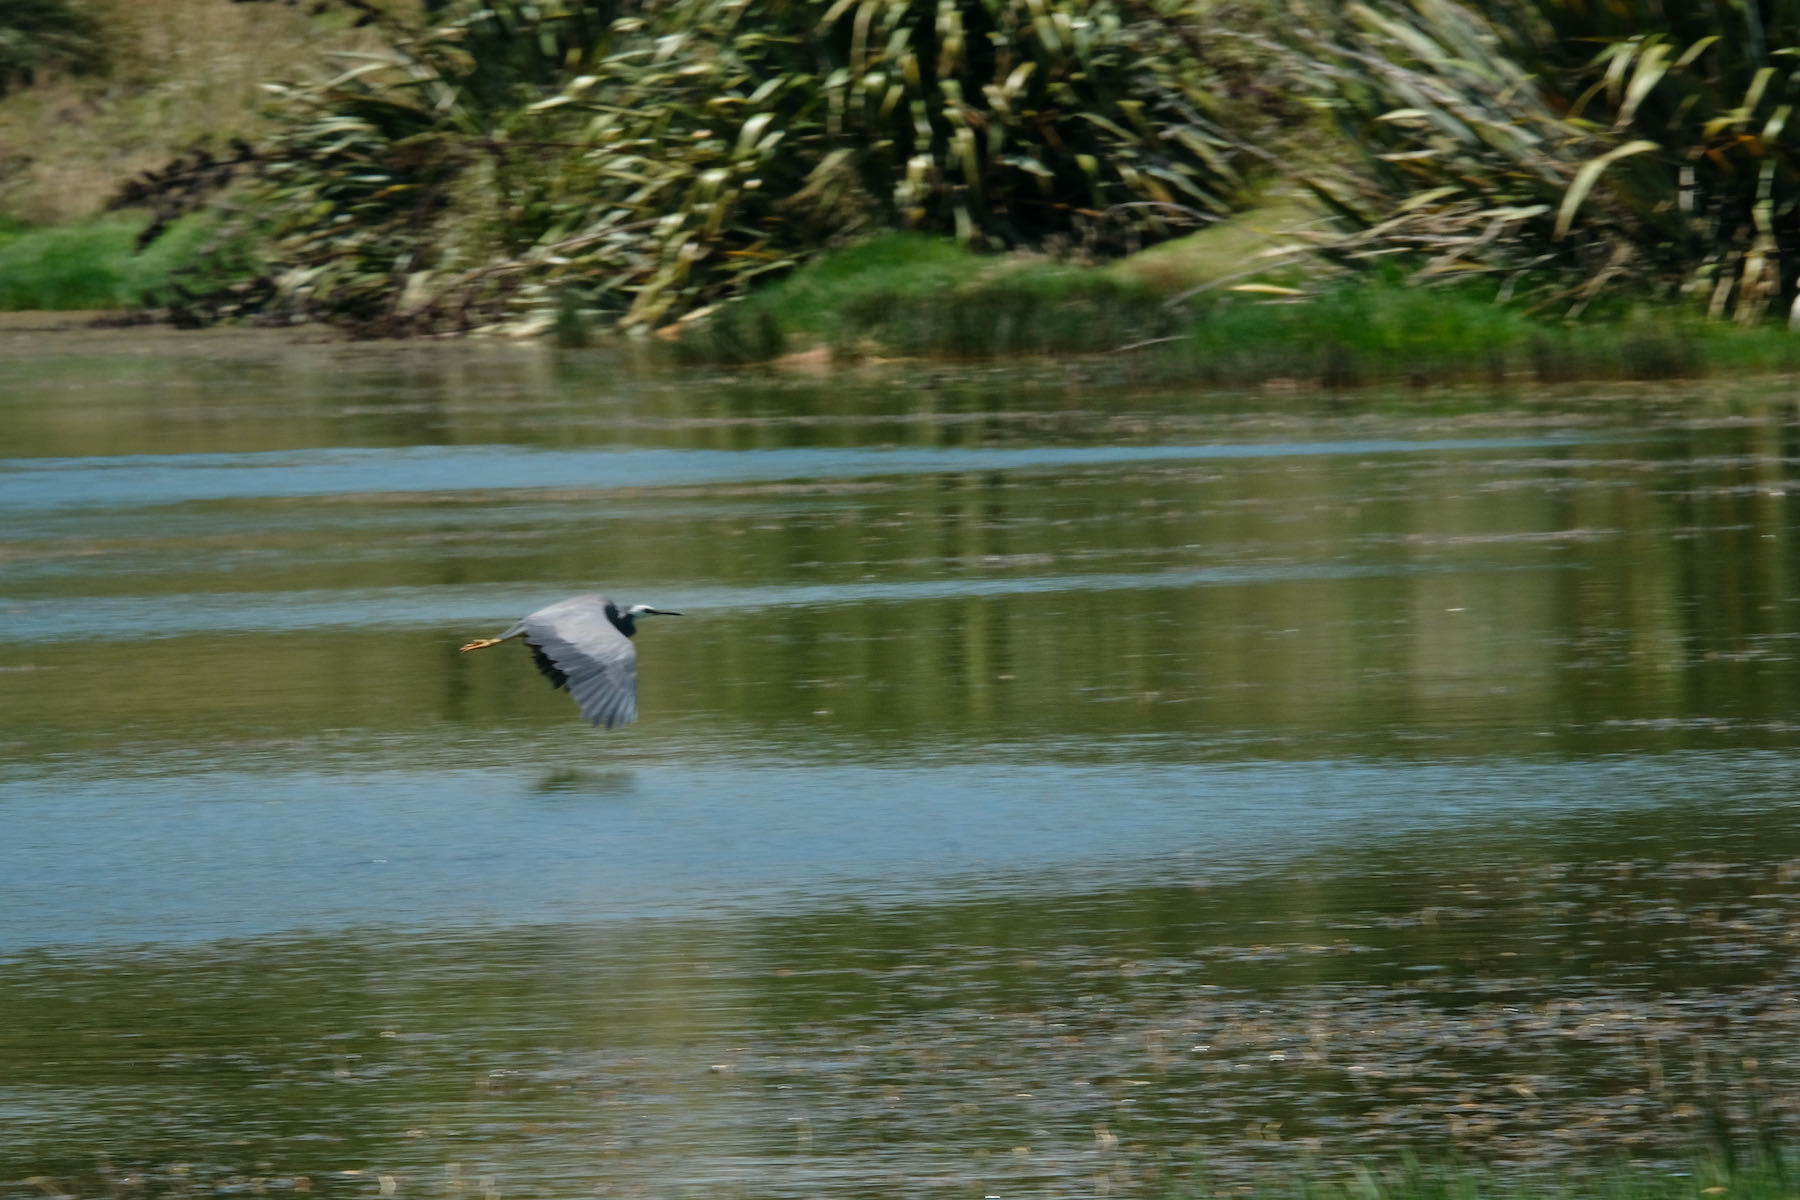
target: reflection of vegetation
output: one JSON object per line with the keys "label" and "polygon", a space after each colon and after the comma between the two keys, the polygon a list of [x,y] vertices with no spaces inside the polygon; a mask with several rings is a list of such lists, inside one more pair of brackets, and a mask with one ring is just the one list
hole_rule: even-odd
{"label": "reflection of vegetation", "polygon": [[1792,1152],[1779,1148],[1777,1153],[1741,1160],[1729,1156],[1684,1162],[1672,1169],[1620,1165],[1599,1177],[1574,1180],[1563,1175],[1519,1181],[1487,1168],[1453,1160],[1438,1165],[1411,1155],[1397,1161],[1361,1163],[1340,1178],[1298,1173],[1256,1194],[1262,1197],[1303,1197],[1307,1200],[1466,1200],[1486,1196],[1532,1197],[1568,1200],[1601,1195],[1616,1200],[1691,1200],[1696,1194],[1758,1200],[1781,1200],[1792,1195]]}
{"label": "reflection of vegetation", "polygon": [[629,793],[635,785],[635,776],[629,771],[602,772],[580,767],[565,766],[551,768],[543,772],[532,785],[534,791],[549,794],[580,795],[619,795]]}
{"label": "reflection of vegetation", "polygon": [[[1471,754],[1558,744],[1585,751],[1611,745],[1777,745],[1800,681],[1772,667],[1792,630],[1796,567],[1764,538],[1782,528],[1787,449],[1768,411],[1745,427],[1657,434],[1666,463],[1552,446],[1497,457],[1299,456],[856,481],[855,485],[718,487],[673,494],[358,498],[320,505],[267,501],[196,505],[139,538],[75,540],[93,593],[306,596],[346,587],[381,620],[381,588],[487,585],[557,597],[604,564],[608,580],[690,581],[728,599],[706,618],[658,633],[642,685],[646,719],[628,745],[660,754],[693,727],[735,730],[776,754],[916,755],[922,747],[1066,745],[1076,755],[1105,755],[1111,739],[1156,733],[1142,754],[1232,756],[1242,748],[1212,740],[1253,732],[1260,753],[1294,758],[1342,744],[1360,753],[1406,752],[1408,735]],[[453,651],[468,629],[250,633],[243,643],[197,635],[142,643],[15,644],[0,663],[43,668],[10,676],[7,722],[24,755],[108,752],[124,737],[174,746],[259,738],[319,740],[322,728],[415,736],[419,754],[437,754],[450,731],[572,732],[565,701],[518,660],[469,661]],[[677,433],[659,444],[744,450],[857,436],[832,416],[915,400],[877,381],[869,388],[695,390],[635,401],[634,419]],[[1006,427],[980,377],[926,394],[947,420],[899,422],[890,436],[917,444],[972,445]],[[1115,427],[1098,391],[1063,383],[1014,401],[1025,430],[1090,441]],[[66,586],[41,544],[10,547],[8,595],[27,601]],[[433,436],[478,434],[483,403],[443,403]],[[504,739],[470,752],[509,763]],[[1215,437],[1223,417],[1180,428]],[[344,529],[358,529],[354,558],[345,560]],[[770,406],[805,418],[784,427]]]}
{"label": "reflection of vegetation", "polygon": [[[1430,1200],[1428,1181],[1517,1185],[1558,1170],[1580,1195],[1675,1197],[1617,1155],[1707,1156],[1700,1170],[1757,1200],[1795,1137],[1791,928],[1800,833],[1785,814],[1794,783],[1769,766],[1777,802],[1750,814],[1681,803],[1480,829],[1486,819],[1231,878],[1087,889],[1048,886],[894,907],[843,905],[736,920],[677,919],[412,933],[374,929],[206,946],[13,953],[0,974],[0,1064],[12,1108],[0,1173],[88,1196],[136,1173],[132,1195],[237,1190],[245,1179],[332,1195],[368,1195],[380,1174],[408,1183],[487,1176],[505,1194],[655,1190],[685,1168],[726,1163],[739,1185],[816,1168],[809,1192],[839,1196],[838,1171],[878,1161],[995,1173],[1079,1162],[1125,1196],[1170,1195],[1193,1163],[1222,1185],[1294,1172],[1327,1197],[1360,1162],[1372,1196]],[[1399,1154],[1462,1160],[1456,1169],[1401,1167]],[[795,1159],[795,1115],[808,1122],[811,1153]]]}

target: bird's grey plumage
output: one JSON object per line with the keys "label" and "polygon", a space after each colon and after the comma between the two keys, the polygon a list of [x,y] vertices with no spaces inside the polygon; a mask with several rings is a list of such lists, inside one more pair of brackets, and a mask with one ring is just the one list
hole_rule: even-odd
{"label": "bird's grey plumage", "polygon": [[637,616],[646,614],[681,615],[639,604],[622,611],[607,595],[589,594],[558,602],[525,616],[497,638],[471,643],[465,651],[521,636],[531,650],[537,666],[556,688],[566,687],[588,721],[611,728],[636,720],[636,650],[631,640]]}

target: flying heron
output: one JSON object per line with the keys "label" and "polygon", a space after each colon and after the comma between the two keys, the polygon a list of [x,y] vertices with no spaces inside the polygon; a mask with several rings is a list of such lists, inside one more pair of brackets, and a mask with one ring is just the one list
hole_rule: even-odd
{"label": "flying heron", "polygon": [[636,652],[632,641],[638,616],[683,614],[638,603],[622,610],[606,594],[588,594],[557,602],[525,616],[498,637],[472,641],[459,648],[464,652],[482,649],[516,637],[523,637],[539,669],[557,689],[566,686],[583,715],[590,723],[610,728],[636,720]]}

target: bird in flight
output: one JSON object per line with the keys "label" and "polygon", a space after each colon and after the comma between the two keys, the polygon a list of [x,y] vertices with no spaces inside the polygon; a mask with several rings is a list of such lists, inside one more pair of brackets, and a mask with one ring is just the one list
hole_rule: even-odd
{"label": "bird in flight", "polygon": [[606,594],[588,594],[561,601],[526,615],[498,637],[474,640],[460,647],[463,653],[485,648],[513,638],[523,638],[540,670],[556,688],[566,687],[586,720],[610,729],[636,720],[636,651],[631,639],[636,632],[636,619],[646,615],[683,615],[638,603],[621,610]]}

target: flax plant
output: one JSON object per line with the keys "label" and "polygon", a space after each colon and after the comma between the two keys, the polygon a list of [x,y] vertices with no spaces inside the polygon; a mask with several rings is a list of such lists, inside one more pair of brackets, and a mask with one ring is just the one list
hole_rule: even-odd
{"label": "flax plant", "polygon": [[1685,299],[1713,315],[1753,322],[1792,303],[1800,262],[1800,132],[1791,118],[1800,92],[1800,3],[1786,0],[1755,4],[1681,5],[1642,0],[1597,4],[1573,0],[1497,0],[1479,7],[1448,0],[1369,0],[1314,10],[1309,55],[1359,169],[1333,178],[1314,176],[1309,185],[1355,232],[1333,252],[1348,263],[1395,257],[1412,265],[1419,281],[1487,275],[1501,297],[1522,293],[1552,313],[1574,316],[1598,299]]}
{"label": "flax plant", "polygon": [[285,123],[259,154],[260,180],[242,202],[263,231],[267,271],[222,307],[341,322],[364,332],[399,333],[490,327],[537,333],[582,312],[630,328],[654,327],[711,308],[867,229],[908,228],[952,235],[975,248],[1026,246],[1097,255],[1120,253],[1229,212],[1241,191],[1240,148],[1218,128],[1192,47],[1160,22],[1128,20],[1109,0],[686,0],[642,4],[576,0],[557,6],[505,0],[455,14],[320,83],[276,89]]}

